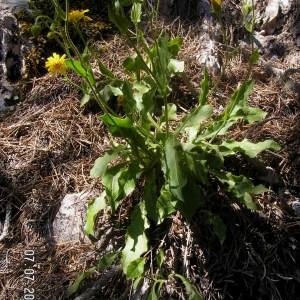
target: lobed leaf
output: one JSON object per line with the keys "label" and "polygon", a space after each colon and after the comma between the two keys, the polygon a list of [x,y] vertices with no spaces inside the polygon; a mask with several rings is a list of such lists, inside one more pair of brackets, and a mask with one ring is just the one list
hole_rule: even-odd
{"label": "lobed leaf", "polygon": [[115,159],[122,150],[124,150],[124,147],[119,145],[119,146],[109,150],[103,155],[105,156],[100,157],[95,161],[94,165],[90,171],[90,176],[93,177],[101,177],[106,171],[108,164]]}
{"label": "lobed leaf", "polygon": [[262,185],[254,186],[252,182],[249,179],[242,175],[238,176],[233,174],[229,172],[214,172],[217,178],[224,184],[224,188],[242,203],[246,205],[247,208],[254,210],[257,208],[256,204],[252,199],[251,195],[255,194],[259,194],[268,191],[268,189]]}
{"label": "lobed leaf", "polygon": [[236,153],[241,153],[246,155],[252,158],[256,157],[258,154],[267,149],[278,150],[280,150],[280,146],[275,141],[271,140],[266,140],[262,142],[254,143],[248,140],[249,139],[245,139],[241,141],[240,142],[232,140],[226,141],[222,143],[219,147],[220,150],[223,155],[232,155]]}
{"label": "lobed leaf", "polygon": [[[177,118],[177,106],[173,103],[168,103],[167,106],[168,114],[168,118],[169,122],[171,120],[176,120]],[[167,116],[166,118],[165,111],[165,106],[163,106],[162,109],[161,123],[166,122]]]}
{"label": "lobed leaf", "polygon": [[170,59],[168,66],[168,70],[170,74],[182,73],[184,70],[184,62],[182,61],[180,61],[176,59]]}
{"label": "lobed leaf", "polygon": [[119,205],[120,200],[127,196],[131,194],[135,188],[137,179],[140,177],[141,171],[139,167],[138,162],[134,162],[129,165],[121,164],[112,167],[106,171],[106,172],[103,176],[102,182],[105,187],[106,193],[111,206],[113,213]]}
{"label": "lobed leaf", "polygon": [[231,97],[229,102],[224,111],[207,129],[198,136],[196,142],[206,139],[213,138],[219,135],[224,135],[230,127],[238,121],[242,119],[250,123],[263,120],[267,114],[258,108],[250,107],[248,103],[248,98],[253,88],[254,81],[250,80],[243,83],[234,93]]}
{"label": "lobed leaf", "polygon": [[197,133],[201,125],[201,123],[208,119],[212,114],[213,113],[213,109],[211,105],[204,105],[202,106],[198,106],[196,109],[186,116],[186,117],[182,122],[184,123],[180,126],[180,130],[190,127],[192,127]]}

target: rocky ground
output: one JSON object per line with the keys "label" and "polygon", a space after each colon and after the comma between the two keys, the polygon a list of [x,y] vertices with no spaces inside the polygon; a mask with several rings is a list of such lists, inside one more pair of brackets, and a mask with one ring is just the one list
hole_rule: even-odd
{"label": "rocky ground", "polygon": [[[80,108],[80,93],[71,88],[64,80],[46,75],[24,80],[10,80],[9,66],[1,59],[1,90],[15,91],[16,87],[22,86],[23,99],[21,103],[10,102],[15,94],[3,100],[5,110],[0,115],[0,299],[19,299],[24,297],[24,289],[34,289],[35,299],[65,299],[68,286],[83,271],[94,265],[106,251],[122,245],[125,227],[128,217],[127,201],[113,218],[103,215],[99,218],[99,233],[102,237],[99,242],[93,243],[82,235],[85,208],[89,199],[101,190],[100,184],[89,177],[89,171],[95,159],[101,155],[108,144],[107,132],[97,118],[97,110]],[[255,38],[262,57],[252,72],[256,84],[249,101],[268,112],[266,121],[250,126],[241,125],[231,133],[235,139],[246,137],[254,141],[272,138],[283,147],[276,153],[269,151],[260,157],[261,163],[254,161],[246,162],[244,166],[251,178],[270,187],[270,191],[256,198],[261,208],[256,212],[251,212],[238,205],[233,207],[226,205],[226,196],[220,194],[210,209],[221,215],[228,225],[226,239],[222,245],[207,238],[210,234],[201,228],[201,213],[188,225],[179,214],[174,215],[165,226],[152,233],[153,253],[160,244],[166,254],[165,271],[183,273],[195,284],[207,299],[276,299],[291,300],[300,299],[300,201],[300,87],[299,3],[295,1],[256,1],[257,24]],[[219,71],[222,66],[220,52],[225,51],[216,34],[208,12],[201,10],[201,21],[184,19],[188,7],[174,1],[173,5],[162,8],[164,15],[163,27],[173,35],[181,35],[184,39],[184,44],[179,56],[186,64],[186,75],[175,79],[174,86],[174,97],[183,108],[187,109],[198,91],[204,65],[211,67],[210,71],[220,83],[209,100],[216,109],[222,109],[237,83],[246,79],[249,45],[240,33],[241,28],[232,24],[232,47],[239,49],[230,59],[222,78]],[[147,296],[142,289],[134,289],[124,278],[117,266],[101,273],[95,273],[79,292],[76,299],[143,299]],[[111,68],[120,72],[122,62],[130,50],[118,34],[113,34],[98,43],[97,47],[106,49],[103,59]],[[163,290],[161,299],[186,299],[182,285],[170,279]],[[227,10],[235,12],[238,19],[237,1],[225,1]],[[181,19],[174,21],[174,14],[181,14]],[[145,280],[143,287],[150,283]],[[186,6],[194,2],[188,0]]]}

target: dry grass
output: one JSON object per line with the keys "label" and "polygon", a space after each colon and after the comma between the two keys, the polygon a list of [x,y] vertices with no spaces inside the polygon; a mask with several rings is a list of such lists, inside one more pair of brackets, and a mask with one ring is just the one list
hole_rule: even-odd
{"label": "dry grass", "polygon": [[[0,174],[3,178],[0,186],[1,205],[10,200],[13,204],[13,219],[9,237],[0,247],[0,299],[21,299],[26,282],[23,273],[25,268],[24,249],[34,249],[36,278],[32,286],[36,289],[36,299],[65,299],[67,286],[79,273],[94,264],[105,247],[100,245],[97,250],[90,244],[77,243],[57,245],[49,243],[48,226],[65,194],[99,187],[88,175],[93,162],[107,148],[108,140],[105,130],[94,113],[83,111],[79,106],[79,95],[61,79],[46,76],[35,81],[30,92],[14,113],[3,118],[0,123]],[[261,107],[269,113],[265,122],[251,126],[240,124],[230,135],[238,139],[245,137],[256,141],[271,137],[282,145],[282,150],[277,153],[268,152],[262,158],[265,164],[273,168],[284,182],[277,192],[270,192],[258,198],[262,210],[258,213],[252,213],[238,206],[227,206],[226,196],[221,193],[212,203],[210,209],[221,216],[228,225],[226,241],[221,247],[216,240],[206,239],[213,234],[204,225],[205,216],[200,212],[189,226],[179,214],[172,217],[161,227],[152,232],[152,254],[161,249],[165,250],[166,260],[162,268],[166,275],[173,271],[184,274],[199,287],[207,299],[293,299],[300,281],[296,274],[299,261],[299,239],[300,227],[299,218],[294,217],[288,204],[294,199],[300,187],[299,134],[300,130],[299,107],[295,95],[283,90],[275,80],[267,76],[263,68],[257,67],[254,71],[257,81],[250,100],[251,105]],[[184,35],[184,46],[179,55],[186,61],[187,76],[175,79],[179,81],[175,95],[196,94],[201,76],[201,68],[195,58],[202,46],[197,37],[197,28],[188,28],[179,22],[164,27],[173,35]],[[239,56],[229,64],[229,71],[210,97],[210,101],[217,109],[224,106],[237,83],[246,78],[246,64]],[[116,34],[112,39],[99,43],[104,61],[118,76],[123,77],[122,62],[130,50]],[[128,221],[128,213],[132,200],[127,199],[112,219],[101,217],[99,223],[104,234],[113,227],[112,234],[108,234],[103,242],[106,246],[113,238],[121,244],[125,225]],[[132,295],[131,288],[116,271],[111,279],[100,288],[102,295],[109,299],[121,299]],[[163,299],[185,299],[183,285],[171,277],[163,291]],[[284,189],[290,189],[290,195],[283,194]],[[178,102],[189,101],[186,96]],[[101,278],[101,274],[97,274],[96,278]],[[0,217],[5,215],[1,210]]]}
{"label": "dry grass", "polygon": [[19,299],[23,292],[24,249],[35,249],[37,274],[34,286],[37,292],[36,298],[47,299],[53,294],[53,299],[59,299],[63,295],[70,278],[75,276],[80,270],[84,270],[87,263],[90,259],[86,254],[86,249],[91,249],[91,245],[69,245],[58,247],[49,244],[47,237],[49,223],[65,194],[93,188],[95,184],[89,179],[89,170],[95,158],[102,153],[107,144],[107,139],[95,115],[83,113],[79,106],[78,94],[74,93],[63,80],[46,76],[36,81],[26,99],[12,115],[8,116],[0,123],[1,167],[3,175],[6,179],[8,191],[1,191],[1,203],[12,201],[14,208],[13,227],[7,245],[1,245],[1,269],[2,299]]}

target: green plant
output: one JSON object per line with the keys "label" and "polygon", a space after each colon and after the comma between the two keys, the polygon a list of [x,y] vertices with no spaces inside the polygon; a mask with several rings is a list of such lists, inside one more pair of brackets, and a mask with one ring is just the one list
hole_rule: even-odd
{"label": "green plant", "polygon": [[[130,19],[127,18],[121,1],[116,0],[109,12],[110,18],[135,50],[135,55],[124,60],[124,67],[128,80],[120,80],[105,66],[99,61],[99,68],[108,83],[100,90],[86,55],[82,55],[69,38],[67,25],[65,28],[65,42],[77,56],[76,60],[68,53],[69,58],[67,66],[82,77],[86,87],[85,92],[96,99],[103,112],[99,118],[107,127],[112,137],[111,148],[101,157],[96,160],[91,172],[91,176],[101,178],[104,189],[101,195],[89,203],[85,231],[90,236],[95,236],[97,216],[101,210],[109,207],[113,215],[125,197],[129,197],[135,189],[140,189],[141,198],[134,199],[133,207],[124,245],[120,252],[120,260],[122,268],[128,279],[140,280],[145,274],[145,266],[147,266],[148,234],[152,227],[160,225],[171,215],[179,210],[186,220],[190,222],[199,209],[208,210],[208,202],[211,198],[211,192],[216,184],[228,194],[233,201],[238,201],[250,209],[257,208],[252,195],[268,191],[263,185],[255,186],[249,179],[242,175],[236,175],[224,167],[224,158],[238,154],[255,157],[265,149],[278,150],[279,146],[271,139],[258,143],[253,143],[245,139],[241,141],[227,140],[226,133],[235,124],[242,121],[250,124],[262,120],[267,113],[248,105],[248,98],[253,86],[253,81],[249,80],[242,84],[235,90],[223,112],[216,116],[213,113],[213,108],[208,102],[210,80],[206,71],[201,84],[201,91],[196,106],[183,116],[178,114],[176,103],[170,103],[171,78],[176,74],[184,71],[184,63],[175,59],[182,44],[181,38],[171,39],[163,33],[152,45],[148,45],[139,26],[142,15],[142,1],[127,1],[126,5],[130,5]],[[208,211],[208,224],[212,226],[221,243],[225,240],[226,227],[221,218]],[[174,275],[183,282],[192,299],[201,299],[200,295],[182,275]],[[155,277],[150,294],[150,299],[155,299],[165,279]],[[124,115],[118,115],[107,105],[112,97],[117,97],[122,108]],[[129,30],[130,26],[136,29],[134,34]],[[96,270],[89,271],[81,279]]]}
{"label": "green plant", "polygon": [[259,57],[259,54],[258,49],[254,49],[254,28],[256,20],[255,17],[255,12],[254,1],[244,0],[242,4],[241,11],[242,11],[243,19],[243,23],[244,27],[249,34],[250,34],[251,44],[251,52],[249,60],[249,75],[251,74],[252,68],[258,61]]}

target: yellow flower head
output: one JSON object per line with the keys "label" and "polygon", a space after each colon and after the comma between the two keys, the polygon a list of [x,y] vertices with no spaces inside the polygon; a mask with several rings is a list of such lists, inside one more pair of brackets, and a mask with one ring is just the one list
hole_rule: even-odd
{"label": "yellow flower head", "polygon": [[56,75],[59,74],[65,74],[67,69],[67,67],[65,61],[66,56],[65,54],[61,56],[59,54],[55,53],[53,53],[52,56],[48,57],[46,62],[45,65],[45,66],[50,74]]}
{"label": "yellow flower head", "polygon": [[77,23],[82,20],[85,21],[89,21],[93,20],[89,17],[84,15],[86,14],[85,13],[89,12],[89,9],[85,9],[87,10],[71,10],[68,14],[68,21],[72,23]]}
{"label": "yellow flower head", "polygon": [[225,0],[211,0],[211,4],[214,12],[218,14],[221,12],[221,8],[222,2]]}

